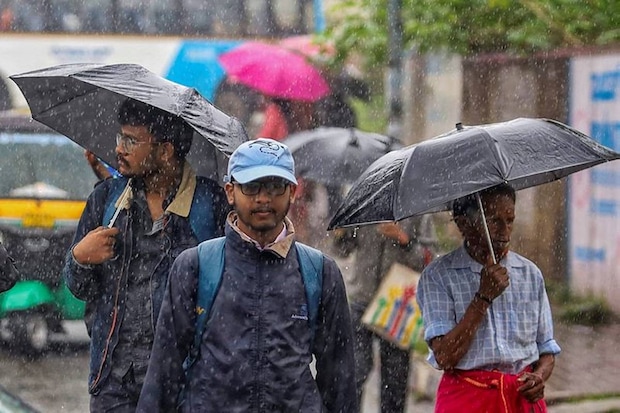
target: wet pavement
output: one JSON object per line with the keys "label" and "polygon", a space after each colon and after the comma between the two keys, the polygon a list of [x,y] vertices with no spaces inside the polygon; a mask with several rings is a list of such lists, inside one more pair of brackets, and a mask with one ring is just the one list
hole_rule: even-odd
{"label": "wet pavement", "polygon": [[[556,339],[562,348],[562,353],[556,360],[556,365],[552,376],[547,384],[546,397],[549,404],[549,413],[591,413],[620,412],[620,323],[595,328],[577,325],[569,325],[556,322],[555,329]],[[427,367],[419,365],[425,361],[413,360],[410,381],[411,392],[406,413],[433,413],[434,403],[428,400],[416,400],[415,394],[419,394],[415,381],[418,376],[413,370]],[[366,386],[366,395],[362,413],[379,413],[377,372],[375,368]],[[441,373],[433,371],[435,376],[428,382],[431,387],[427,390],[433,393]]]}
{"label": "wet pavement", "polygon": [[555,327],[555,337],[563,351],[556,361],[553,376],[549,379],[547,394],[550,399],[564,399],[568,397],[578,397],[582,395],[620,395],[620,324],[616,323],[606,326],[601,326],[596,328],[577,325],[568,325],[556,322]]}
{"label": "wet pavement", "polygon": [[[549,413],[595,413],[620,412],[620,322],[605,326],[591,327],[562,323],[556,320],[554,326],[556,340],[562,349],[562,353],[557,357],[554,372],[547,385],[545,394],[549,404]],[[411,390],[406,413],[432,413],[435,405],[429,398],[433,397],[441,374],[428,366],[425,361],[413,359],[409,386]],[[366,394],[361,413],[379,413],[378,391],[378,376],[376,367],[366,385]],[[346,279],[352,269],[353,261],[349,259],[336,259]],[[423,395],[421,401],[416,395]],[[575,402],[582,399],[591,401]],[[591,399],[602,399],[597,402]]]}
{"label": "wet pavement", "polygon": [[[620,323],[595,328],[576,325],[568,325],[555,321],[556,338],[564,352],[557,358],[554,373],[547,385],[546,395],[550,404],[549,413],[581,412],[586,413],[620,412],[620,332]],[[19,397],[40,412],[60,412],[75,413],[88,411],[88,395],[87,391],[88,357],[87,338],[81,321],[69,323],[70,334],[54,345],[52,349],[40,358],[32,359],[12,353],[0,347],[0,386]],[[417,400],[413,393],[419,394],[415,381],[420,380],[415,370],[423,370],[424,361],[414,361],[410,386],[412,390],[407,413],[433,413],[433,400]],[[362,413],[378,413],[378,384],[376,370],[367,384],[367,390]],[[427,380],[431,395],[440,373],[435,372],[435,376]],[[573,400],[587,398],[591,400],[579,402]],[[594,402],[595,397],[603,399]]]}
{"label": "wet pavement", "polygon": [[69,334],[56,337],[49,351],[39,357],[34,358],[16,353],[0,346],[0,386],[23,401],[36,410],[43,413],[52,412],[82,413],[88,411],[89,401],[87,388],[88,366],[89,359],[88,352],[88,338],[82,321],[65,323]]}

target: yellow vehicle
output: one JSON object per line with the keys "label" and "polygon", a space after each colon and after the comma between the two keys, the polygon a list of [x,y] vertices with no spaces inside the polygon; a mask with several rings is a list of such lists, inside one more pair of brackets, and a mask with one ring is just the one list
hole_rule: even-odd
{"label": "yellow vehicle", "polygon": [[0,339],[26,352],[42,352],[48,345],[51,333],[62,333],[62,320],[83,318],[84,304],[72,296],[62,281],[61,272],[64,260],[87,197],[97,180],[84,157],[84,150],[67,138],[23,115],[1,114],[0,119],[0,240],[14,260],[22,278],[11,290],[0,294]]}

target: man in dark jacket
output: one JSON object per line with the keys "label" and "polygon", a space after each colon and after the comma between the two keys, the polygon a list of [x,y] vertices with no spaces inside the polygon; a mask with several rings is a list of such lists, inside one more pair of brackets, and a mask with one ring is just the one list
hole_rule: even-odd
{"label": "man in dark jacket", "polygon": [[19,277],[18,271],[15,267],[13,260],[9,255],[4,246],[0,242],[0,293],[9,290],[15,284]]}
{"label": "man in dark jacket", "polygon": [[[227,219],[223,269],[219,288],[211,306],[196,358],[187,380],[182,364],[190,352],[196,328],[198,269],[199,259],[198,248],[192,248],[182,253],[173,265],[159,318],[150,364],[137,411],[149,413],[175,411],[180,387],[184,386],[180,412],[314,412],[356,412],[352,330],[343,279],[335,262],[322,254],[322,288],[317,320],[314,331],[307,315],[311,302],[307,301],[292,223],[286,216],[296,192],[293,158],[285,145],[271,139],[259,139],[241,144],[230,158],[226,188],[228,202],[235,207]],[[312,374],[310,366],[314,354],[316,361],[316,379]]]}
{"label": "man in dark jacket", "polygon": [[[88,199],[77,229],[72,247],[67,256],[64,275],[68,287],[76,297],[87,302],[85,319],[91,340],[91,354],[89,384],[91,412],[134,412],[147,368],[155,327],[171,263],[184,249],[195,246],[201,241],[221,235],[228,208],[224,192],[215,182],[196,176],[185,157],[191,147],[192,129],[179,118],[132,100],[127,100],[119,109],[120,132],[117,136],[116,151],[121,178],[105,180],[98,185]],[[201,224],[198,231],[195,221]]]}

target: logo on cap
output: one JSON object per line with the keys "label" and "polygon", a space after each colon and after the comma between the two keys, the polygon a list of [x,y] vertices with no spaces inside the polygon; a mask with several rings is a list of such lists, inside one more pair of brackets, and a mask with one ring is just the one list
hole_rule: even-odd
{"label": "logo on cap", "polygon": [[261,138],[254,140],[245,142],[236,149],[231,156],[228,167],[228,173],[225,179],[229,182],[233,179],[240,183],[245,183],[266,177],[281,177],[296,185],[294,162],[291,152],[287,146],[277,141],[270,139]]}

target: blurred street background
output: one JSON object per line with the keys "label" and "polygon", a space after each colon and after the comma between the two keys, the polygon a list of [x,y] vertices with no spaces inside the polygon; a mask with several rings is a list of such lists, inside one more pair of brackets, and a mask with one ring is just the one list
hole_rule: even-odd
{"label": "blurred street background", "polygon": [[[546,394],[550,404],[550,413],[605,413],[620,412],[620,379],[617,373],[620,369],[620,354],[617,343],[620,336],[620,323],[595,328],[556,322],[556,337],[564,352],[558,357],[553,375],[547,386]],[[71,322],[66,324],[70,334],[54,342],[50,351],[40,357],[34,359],[0,348],[0,385],[41,413],[82,413],[88,410],[89,397],[87,391],[88,359],[88,346],[86,332],[81,322]],[[412,363],[410,382],[410,394],[407,413],[433,413],[432,396],[440,374],[429,368],[422,359],[415,359]],[[367,388],[362,413],[379,413],[378,400],[379,385],[376,367],[367,384]]]}
{"label": "blurred street background", "polygon": [[[14,291],[0,294],[0,327],[15,327],[31,350],[49,347],[34,357],[9,349],[9,343],[0,343],[0,392],[5,389],[41,412],[87,412],[88,343],[82,321],[83,302],[67,306],[69,294],[58,275],[81,209],[96,179],[83,158],[83,149],[50,129],[31,121],[24,97],[9,76],[51,66],[73,63],[137,63],[171,81],[195,88],[218,107],[241,120],[252,138],[274,132],[279,140],[301,129],[319,126],[350,128],[381,134],[392,143],[415,144],[454,129],[456,124],[479,125],[523,117],[555,119],[578,129],[609,148],[620,152],[620,1],[577,2],[566,0],[511,1],[363,0],[95,0],[0,0],[0,89],[0,218],[0,240],[17,260],[26,280],[46,289],[45,297],[61,297],[55,302],[24,304]],[[519,191],[513,248],[536,263],[543,272],[554,308],[556,338],[562,350],[546,392],[553,413],[620,412],[620,350],[620,162],[610,162],[549,184]],[[302,56],[324,78],[327,88],[301,102],[248,85],[222,65],[221,56],[253,42],[270,43]],[[440,374],[428,368],[421,356],[412,360],[409,413],[432,411],[432,396]],[[304,241],[321,246],[325,226],[337,205],[330,205],[325,196],[309,197],[304,219],[295,222]],[[268,112],[283,100],[285,109],[313,110],[311,118],[290,120],[288,127],[266,130]],[[448,215],[434,215],[443,252],[452,249],[460,240]],[[368,385],[363,413],[378,413],[376,369]],[[350,187],[352,176],[332,178],[344,189]],[[337,259],[346,277],[354,261]],[[57,334],[59,320],[69,333]],[[41,210],[25,209],[24,199]],[[19,293],[33,286],[24,282]]]}

